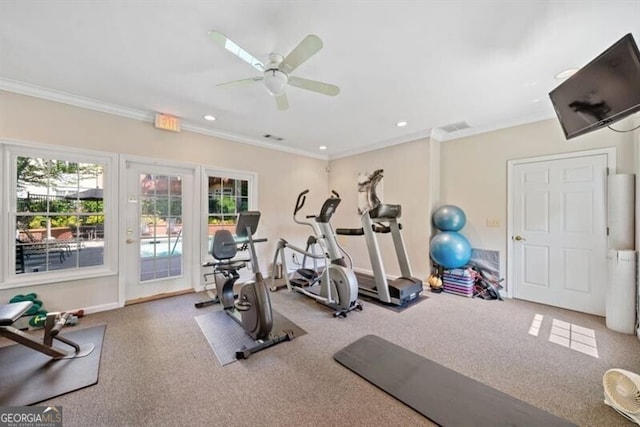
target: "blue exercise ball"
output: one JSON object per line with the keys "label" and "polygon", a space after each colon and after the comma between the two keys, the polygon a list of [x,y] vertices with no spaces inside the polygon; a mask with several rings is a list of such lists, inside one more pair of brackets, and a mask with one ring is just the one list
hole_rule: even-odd
{"label": "blue exercise ball", "polygon": [[458,231],[462,229],[466,222],[466,216],[462,209],[453,205],[443,205],[434,212],[432,217],[435,227],[442,231]]}
{"label": "blue exercise ball", "polygon": [[460,233],[451,231],[443,231],[435,235],[432,239],[430,245],[430,254],[432,259],[438,264],[446,269],[459,268],[465,266],[469,261],[471,257],[471,246],[468,240]]}

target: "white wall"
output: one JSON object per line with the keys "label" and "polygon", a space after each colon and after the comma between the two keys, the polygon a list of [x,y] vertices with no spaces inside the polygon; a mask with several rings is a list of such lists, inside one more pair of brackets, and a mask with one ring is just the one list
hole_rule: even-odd
{"label": "white wall", "polygon": [[[354,227],[360,225],[356,212],[356,185],[358,173],[381,168],[385,170],[384,185],[384,202],[403,204],[404,236],[415,275],[424,279],[429,274],[428,243],[432,235],[431,214],[439,205],[454,204],[465,210],[467,224],[460,232],[469,239],[472,247],[500,251],[501,276],[506,277],[507,219],[507,161],[517,159],[611,147],[617,148],[617,173],[632,173],[640,169],[640,152],[639,131],[619,134],[606,128],[566,142],[557,119],[551,119],[539,122],[442,142],[433,139],[416,141],[331,161],[330,186],[340,192],[343,202],[333,222],[335,227]],[[370,271],[369,261],[363,239],[340,237],[340,241],[353,257],[357,268]],[[398,274],[391,244],[382,241],[384,259],[389,260],[388,274]],[[616,129],[630,129],[633,125],[628,118],[616,124]],[[499,227],[487,227],[487,219],[498,219]]]}
{"label": "white wall", "polygon": [[[0,91],[0,139],[32,142],[107,152],[163,159],[220,168],[256,172],[258,176],[259,201],[258,209],[263,213],[258,235],[269,238],[268,243],[258,245],[261,268],[265,274],[273,256],[277,239],[281,236],[298,245],[304,244],[308,231],[292,222],[291,215],[298,192],[308,187],[313,194],[326,194],[328,181],[325,161],[189,132],[172,133],[155,129],[153,124],[8,92]],[[48,310],[61,310],[92,307],[109,307],[118,302],[118,278],[114,276],[96,279],[0,290],[0,301],[8,301],[14,294],[36,292]],[[185,284],[186,289],[194,284]]]}
{"label": "white wall", "polygon": [[[304,189],[311,190],[306,204],[310,213],[316,213],[332,188],[342,195],[342,203],[332,221],[334,227],[360,227],[357,211],[357,174],[384,168],[383,195],[384,202],[402,204],[403,233],[414,275],[425,280],[429,273],[428,243],[431,236],[431,212],[441,204],[456,204],[465,210],[468,222],[462,232],[475,247],[500,251],[502,273],[506,278],[507,212],[507,160],[616,146],[618,173],[640,173],[640,131],[619,134],[605,128],[566,142],[556,119],[443,142],[424,139],[331,161],[329,174],[324,161],[187,132],[176,134],[155,130],[151,124],[7,92],[0,91],[0,138],[28,141],[166,159],[223,168],[258,172],[259,208],[263,214],[259,235],[269,237],[269,243],[261,246],[259,254],[263,271],[271,262],[277,238],[284,237],[292,243],[303,246],[310,230],[292,222],[291,216],[297,194]],[[38,292],[51,310],[110,305],[117,301],[117,276],[100,279],[0,291],[0,300],[6,300],[16,293]],[[354,258],[356,268],[371,271],[364,238],[340,237],[340,241]],[[391,240],[381,236],[380,241],[388,274],[399,275]],[[617,129],[628,129],[634,125],[628,120],[615,124]],[[487,218],[499,219],[500,227],[486,227]],[[637,238],[640,246],[640,230]]]}
{"label": "white wall", "polygon": [[[358,174],[362,172],[372,172],[377,169],[384,169],[384,176],[382,186],[382,201],[391,204],[400,204],[402,208],[402,215],[399,222],[403,225],[403,235],[413,275],[424,280],[429,276],[429,260],[428,249],[430,230],[430,215],[429,204],[431,193],[429,182],[432,149],[430,139],[422,139],[390,147],[331,161],[331,171],[329,185],[341,195],[342,201],[332,222],[334,228],[343,227],[350,228],[361,227],[360,217],[357,213],[357,190]],[[364,236],[340,236],[339,241],[352,257],[356,268],[371,273],[371,268]],[[401,275],[390,235],[381,235],[378,239],[387,274],[394,276]]]}
{"label": "white wall", "polygon": [[[617,155],[617,173],[634,173],[637,154],[633,148],[633,133],[618,133],[605,128],[566,142],[557,120],[552,119],[484,134],[442,142],[440,163],[441,173],[441,203],[458,205],[464,210],[467,218],[467,225],[460,231],[471,241],[472,247],[500,251],[501,275],[506,278],[507,219],[507,161],[545,155],[588,150],[598,148],[615,147]],[[614,126],[619,129],[631,129],[631,123],[621,121]],[[499,227],[487,227],[488,218],[499,220]]]}

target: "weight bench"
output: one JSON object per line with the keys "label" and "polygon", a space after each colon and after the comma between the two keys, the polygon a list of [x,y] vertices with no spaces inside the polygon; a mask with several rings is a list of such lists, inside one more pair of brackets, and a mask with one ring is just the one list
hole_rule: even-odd
{"label": "weight bench", "polygon": [[[31,301],[24,301],[0,305],[0,336],[5,337],[15,342],[47,355],[54,359],[63,359],[82,357],[89,355],[94,349],[94,344],[86,344],[80,345],[62,336],[58,334],[64,326],[71,313],[48,313],[46,318],[44,330],[44,337],[42,342],[35,339],[30,335],[15,328],[11,325],[28,311],[33,304]],[[61,341],[72,349],[66,350],[53,346],[53,340]]]}

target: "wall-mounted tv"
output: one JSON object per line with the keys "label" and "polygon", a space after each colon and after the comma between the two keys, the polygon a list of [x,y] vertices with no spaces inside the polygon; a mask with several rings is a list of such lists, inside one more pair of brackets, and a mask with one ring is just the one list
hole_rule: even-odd
{"label": "wall-mounted tv", "polygon": [[550,98],[567,140],[591,132],[620,120],[640,110],[640,52],[632,34],[627,34],[614,44],[549,93]]}

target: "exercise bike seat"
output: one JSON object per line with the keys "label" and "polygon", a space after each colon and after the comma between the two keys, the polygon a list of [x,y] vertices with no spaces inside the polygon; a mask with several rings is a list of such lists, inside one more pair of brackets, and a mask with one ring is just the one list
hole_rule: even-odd
{"label": "exercise bike seat", "polygon": [[223,273],[231,273],[245,267],[250,260],[251,259],[232,259],[237,255],[238,249],[238,243],[231,232],[225,229],[220,229],[215,232],[211,248],[211,254],[216,261],[212,263],[208,263],[208,265],[213,267],[214,269]]}
{"label": "exercise bike seat", "polygon": [[246,260],[235,260],[233,261],[226,261],[213,263],[212,266],[217,270],[223,272],[227,272],[236,271],[242,268],[246,267]]}
{"label": "exercise bike seat", "polygon": [[33,301],[22,301],[20,302],[10,303],[8,304],[0,305],[0,326],[10,326],[19,318],[30,309],[33,304]]}

